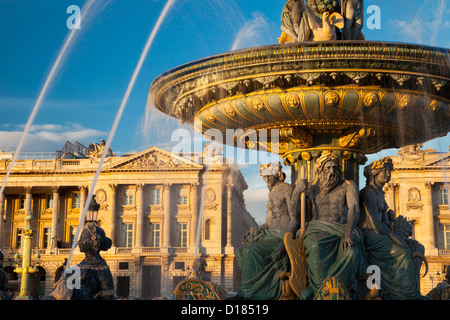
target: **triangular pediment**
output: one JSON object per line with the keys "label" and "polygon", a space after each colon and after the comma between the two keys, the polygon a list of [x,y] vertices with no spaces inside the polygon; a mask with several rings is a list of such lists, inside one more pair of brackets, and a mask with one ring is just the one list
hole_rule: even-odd
{"label": "triangular pediment", "polygon": [[152,171],[165,170],[194,169],[201,170],[203,166],[189,159],[178,156],[167,151],[156,147],[152,147],[141,152],[132,155],[110,165],[106,170],[147,170]]}

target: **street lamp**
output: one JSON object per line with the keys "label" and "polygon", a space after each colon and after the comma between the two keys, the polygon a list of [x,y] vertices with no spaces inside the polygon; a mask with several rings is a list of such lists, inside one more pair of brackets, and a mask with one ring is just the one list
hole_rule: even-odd
{"label": "street lamp", "polygon": [[100,204],[97,203],[95,199],[95,196],[93,196],[88,208],[85,221],[87,223],[91,222],[95,223],[97,222],[98,212],[100,208]]}
{"label": "street lamp", "polygon": [[34,298],[30,294],[30,275],[37,272],[40,260],[40,255],[38,252],[35,257],[35,265],[31,267],[31,261],[32,251],[31,247],[32,239],[34,232],[31,225],[34,216],[30,215],[25,218],[27,225],[24,231],[23,252],[22,266],[19,267],[20,260],[20,256],[18,252],[15,254],[14,258],[16,262],[16,266],[14,272],[22,275],[21,279],[20,292],[16,299],[19,300],[30,300]]}

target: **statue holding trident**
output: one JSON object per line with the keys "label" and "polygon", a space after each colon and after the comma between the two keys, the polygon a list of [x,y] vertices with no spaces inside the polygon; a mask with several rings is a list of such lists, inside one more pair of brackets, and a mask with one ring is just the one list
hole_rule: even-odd
{"label": "statue holding trident", "polygon": [[[316,164],[316,180],[309,187],[307,180],[301,178],[294,191],[294,196],[299,196],[304,191],[312,203],[313,215],[312,220],[308,222],[304,233],[300,235],[298,242],[302,247],[297,247],[297,253],[304,253],[303,266],[297,263],[292,268],[304,268],[306,262],[306,271],[309,283],[308,287],[303,289],[300,294],[296,292],[300,299],[308,300],[313,299],[326,279],[332,277],[340,280],[347,290],[352,289],[356,283],[356,277],[365,275],[364,251],[362,235],[356,225],[359,215],[358,191],[355,182],[341,179],[342,170],[340,157],[328,152],[318,158]],[[294,251],[290,240],[286,239],[288,252]],[[291,261],[296,260],[291,257]]]}

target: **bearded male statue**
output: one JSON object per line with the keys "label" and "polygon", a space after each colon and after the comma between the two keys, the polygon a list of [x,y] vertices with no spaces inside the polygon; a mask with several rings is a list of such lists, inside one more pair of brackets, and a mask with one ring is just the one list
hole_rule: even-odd
{"label": "bearded male statue", "polygon": [[351,290],[356,284],[357,277],[365,275],[365,269],[363,240],[356,225],[359,215],[358,190],[356,184],[352,181],[342,179],[341,159],[333,153],[325,153],[317,159],[315,167],[316,173],[316,179],[309,187],[306,180],[300,180],[295,189],[294,194],[306,193],[312,204],[313,215],[312,220],[307,223],[303,241],[306,259],[309,286],[302,291],[300,299],[308,300],[313,298],[325,280],[330,277],[339,278],[351,295]]}

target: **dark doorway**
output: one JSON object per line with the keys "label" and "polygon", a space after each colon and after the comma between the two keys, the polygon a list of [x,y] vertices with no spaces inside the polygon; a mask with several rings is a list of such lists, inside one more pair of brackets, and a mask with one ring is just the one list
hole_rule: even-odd
{"label": "dark doorway", "polygon": [[143,266],[142,275],[142,298],[147,300],[156,297],[161,297],[161,266]]}
{"label": "dark doorway", "polygon": [[130,277],[128,276],[118,276],[117,279],[117,294],[116,292],[117,297],[118,297],[122,299],[126,299],[129,297],[130,281]]}

